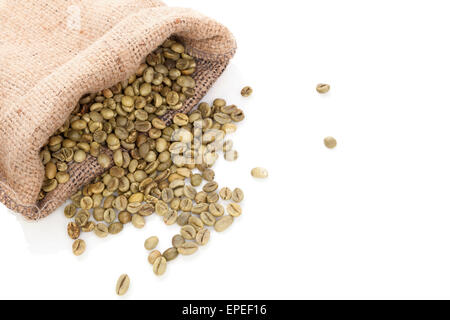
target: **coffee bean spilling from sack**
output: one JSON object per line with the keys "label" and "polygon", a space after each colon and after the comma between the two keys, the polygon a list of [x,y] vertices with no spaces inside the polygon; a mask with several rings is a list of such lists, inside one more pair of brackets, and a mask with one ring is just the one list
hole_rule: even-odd
{"label": "coffee bean spilling from sack", "polygon": [[[75,255],[83,254],[86,244],[78,238],[84,232],[92,232],[101,238],[120,233],[128,223],[139,229],[145,226],[147,217],[155,213],[168,225],[179,224],[180,231],[171,242],[173,246],[162,253],[155,249],[158,244],[157,236],[146,239],[145,248],[152,251],[148,258],[156,275],[164,275],[168,263],[181,255],[191,255],[208,243],[210,236],[209,226],[219,232],[228,228],[243,211],[238,204],[244,197],[242,190],[238,188],[233,191],[227,188],[219,195],[219,185],[214,180],[216,173],[211,169],[222,151],[226,160],[236,160],[238,153],[233,148],[233,142],[224,138],[237,130],[236,123],[245,119],[244,112],[234,105],[228,105],[224,99],[215,99],[212,105],[204,102],[188,115],[179,113],[174,116],[172,125],[168,126],[159,118],[168,112],[181,109],[185,101],[194,95],[195,81],[191,76],[195,71],[196,65],[194,58],[186,54],[183,45],[173,40],[167,40],[162,46],[148,56],[145,63],[140,66],[135,75],[111,88],[82,97],[70,118],[49,140],[48,144],[40,151],[45,170],[45,178],[40,199],[59,185],[69,181],[68,164],[74,161],[80,163],[86,160],[88,154],[96,158],[98,162],[106,171],[71,197],[72,203],[65,208],[64,215],[71,220],[68,227],[69,236],[76,241],[73,248]],[[231,202],[225,207],[219,203],[220,198]],[[244,88],[245,95],[251,94],[251,89]]]}

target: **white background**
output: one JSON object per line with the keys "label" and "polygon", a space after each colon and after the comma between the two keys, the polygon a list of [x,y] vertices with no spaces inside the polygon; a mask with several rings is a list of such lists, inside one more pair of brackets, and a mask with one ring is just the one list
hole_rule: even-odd
{"label": "white background", "polygon": [[[132,282],[127,298],[164,299],[286,299],[450,298],[450,97],[449,1],[331,1],[199,1],[166,0],[170,5],[191,7],[219,20],[230,28],[238,40],[239,49],[230,66],[206,98],[224,97],[245,109],[247,118],[233,138],[240,157],[236,163],[228,163],[221,159],[215,168],[220,186],[241,187],[245,192],[244,213],[225,234],[213,234],[210,244],[193,257],[181,257],[169,264],[167,274],[159,279],[152,273],[143,244],[145,237],[159,235],[161,251],[170,246],[170,237],[178,231],[177,227],[166,227],[156,215],[150,218],[145,229],[138,232],[130,225],[118,236],[99,241],[93,234],[86,237],[88,248],[84,256],[77,258],[72,255],[71,242],[66,235],[66,222],[61,209],[39,223],[26,222],[1,206],[0,219],[1,273],[0,298],[116,298],[114,291],[116,279],[123,273],[128,273]],[[270,179],[256,182],[249,174],[254,166],[268,167]],[[318,82],[331,83],[331,93],[322,97],[314,91]],[[335,151],[323,147],[323,137],[335,136],[339,144]],[[240,88],[248,84],[256,90],[249,100],[239,97]]]}

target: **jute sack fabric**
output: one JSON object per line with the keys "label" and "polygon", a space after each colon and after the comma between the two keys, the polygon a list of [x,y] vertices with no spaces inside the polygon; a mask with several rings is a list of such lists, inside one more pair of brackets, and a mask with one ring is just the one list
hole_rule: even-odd
{"label": "jute sack fabric", "polygon": [[[37,201],[44,176],[44,169],[39,156],[39,151],[49,138],[66,120],[82,95],[107,88],[132,75],[144,58],[171,36],[176,36],[186,44],[187,52],[197,59],[198,69],[194,77],[197,82],[196,95],[186,103],[183,112],[190,111],[222,73],[236,50],[236,42],[229,30],[213,20],[190,9],[168,7],[159,0],[89,0],[67,1],[62,0],[42,1],[0,0],[0,201],[14,211],[22,214],[29,219],[37,220],[46,216],[56,209],[73,193],[103,171],[92,157],[80,164],[71,164],[69,170],[71,180],[50,193],[41,201]],[[163,119],[170,122],[170,114]]]}

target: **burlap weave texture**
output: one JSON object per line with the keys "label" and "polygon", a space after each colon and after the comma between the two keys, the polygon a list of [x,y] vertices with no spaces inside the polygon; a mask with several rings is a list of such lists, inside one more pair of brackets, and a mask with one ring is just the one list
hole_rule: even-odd
{"label": "burlap weave texture", "polygon": [[[236,50],[236,43],[228,29],[215,21],[190,9],[168,7],[158,0],[90,0],[66,1],[62,0],[36,1],[0,0],[0,201],[9,208],[31,219],[37,219],[47,216],[83,185],[102,172],[95,159],[90,158],[84,163],[70,165],[71,180],[50,193],[44,200],[37,202],[45,171],[39,157],[39,151],[49,138],[65,121],[83,94],[98,91],[111,86],[132,74],[147,55],[169,37],[175,35],[184,42],[189,53],[197,59],[198,69],[194,77],[197,82],[196,95],[187,102],[183,111],[188,112],[194,107],[224,70]],[[164,120],[170,120],[170,114]]]}

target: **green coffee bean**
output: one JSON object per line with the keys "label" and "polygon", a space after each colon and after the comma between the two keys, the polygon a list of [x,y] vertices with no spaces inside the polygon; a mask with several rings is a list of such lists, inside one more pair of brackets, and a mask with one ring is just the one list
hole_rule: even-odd
{"label": "green coffee bean", "polygon": [[196,236],[197,232],[195,228],[191,225],[186,225],[181,228],[180,233],[183,238],[187,240],[194,240]]}
{"label": "green coffee bean", "polygon": [[98,224],[97,224],[94,230],[94,232],[99,238],[103,238],[107,237],[109,233],[108,228],[105,224],[101,223],[100,223]]}
{"label": "green coffee bean", "polygon": [[156,275],[160,276],[164,274],[166,270],[167,266],[167,262],[165,258],[161,256],[157,258],[156,258],[153,264],[153,271],[155,274]]}
{"label": "green coffee bean", "polygon": [[241,91],[241,95],[244,97],[248,97],[253,93],[253,89],[249,86],[244,87]]}
{"label": "green coffee bean", "polygon": [[234,217],[238,217],[242,214],[242,210],[240,206],[238,204],[234,203],[230,203],[227,207],[227,211],[230,216]]}
{"label": "green coffee bean", "polygon": [[210,231],[207,229],[201,229],[197,234],[195,238],[197,244],[203,246],[204,246],[209,242],[210,236]]}
{"label": "green coffee bean", "polygon": [[84,240],[78,239],[77,241],[76,239],[72,246],[72,250],[74,255],[76,256],[80,256],[81,255],[85,252],[86,246],[86,244]]}
{"label": "green coffee bean", "polygon": [[222,188],[219,192],[220,197],[224,200],[229,201],[227,200],[231,200],[232,196],[232,191],[227,187],[223,187],[225,188]]}
{"label": "green coffee bean", "polygon": [[168,262],[176,259],[179,253],[177,249],[175,248],[170,248],[165,251],[164,250],[163,256],[166,260]]}
{"label": "green coffee bean", "polygon": [[239,188],[235,188],[232,193],[232,200],[237,203],[238,203],[242,202],[244,198],[244,194],[242,190]]}
{"label": "green coffee bean", "polygon": [[130,284],[130,279],[128,275],[124,274],[119,277],[119,278],[116,285],[116,294],[120,296],[122,296],[126,294],[129,288]]}
{"label": "green coffee bean", "polygon": [[327,137],[324,139],[324,143],[326,147],[330,149],[334,149],[337,145],[337,142],[335,138],[331,137]]}
{"label": "green coffee bean", "polygon": [[228,215],[226,216],[224,216],[218,219],[215,224],[214,227],[217,232],[222,232],[229,228],[232,225],[233,221],[233,217]]}
{"label": "green coffee bean", "polygon": [[144,246],[146,250],[150,250],[148,251],[155,249],[159,242],[159,241],[158,237],[154,236],[151,237],[145,240]]}
{"label": "green coffee bean", "polygon": [[156,259],[160,257],[161,255],[160,251],[156,250],[151,251],[148,257],[148,262],[153,265]]}
{"label": "green coffee bean", "polygon": [[178,248],[183,244],[185,243],[185,239],[180,235],[179,234],[174,236],[173,236],[172,240],[172,244],[174,248]]}
{"label": "green coffee bean", "polygon": [[70,238],[74,240],[78,239],[80,235],[81,230],[79,226],[75,223],[74,222],[70,222],[67,227],[67,232]]}
{"label": "green coffee bean", "polygon": [[69,204],[69,205],[65,207],[64,212],[64,216],[65,214],[66,218],[72,218],[76,215],[77,211],[77,209],[75,205],[73,204]]}
{"label": "green coffee bean", "polygon": [[183,244],[177,249],[179,254],[184,255],[192,255],[197,252],[198,248],[198,246],[196,243],[192,242],[186,242]]}
{"label": "green coffee bean", "polygon": [[137,229],[141,229],[145,227],[145,221],[144,217],[143,217],[138,214],[134,214],[132,217],[132,222],[133,226],[137,228]]}
{"label": "green coffee bean", "polygon": [[317,92],[321,94],[324,94],[329,92],[330,90],[330,85],[326,84],[318,84],[316,88]]}
{"label": "green coffee bean", "polygon": [[259,167],[258,167],[251,169],[251,175],[255,178],[264,179],[268,177],[268,173],[267,169]]}
{"label": "green coffee bean", "polygon": [[119,233],[123,230],[123,224],[119,222],[113,222],[108,228],[108,232],[113,235],[115,235]]}

